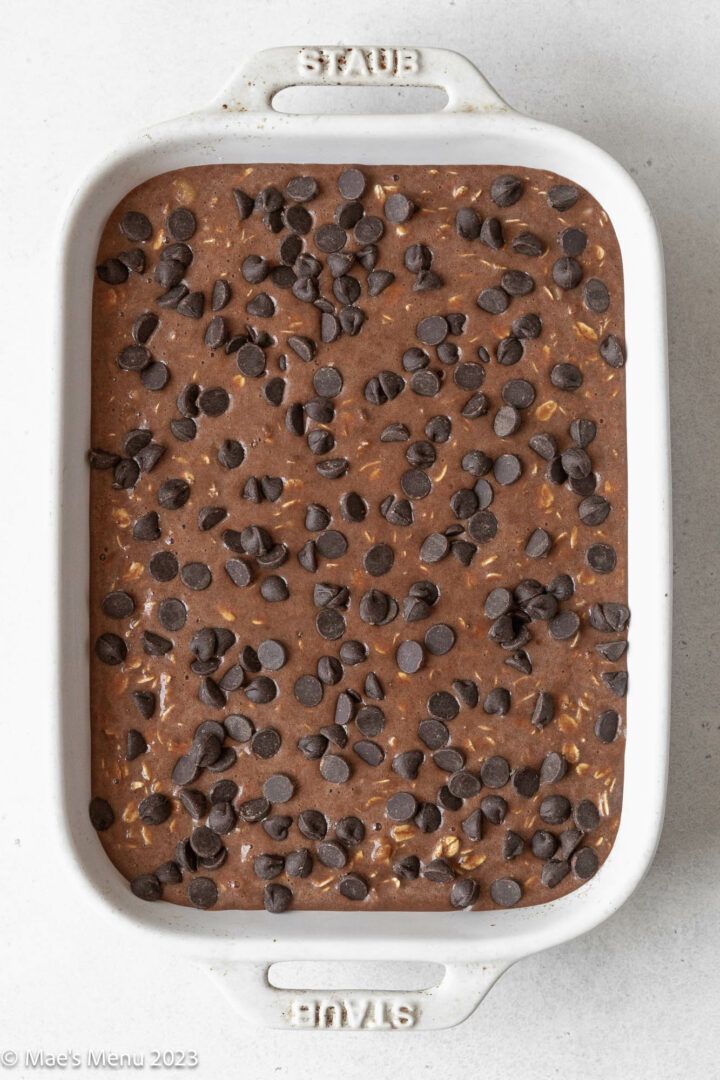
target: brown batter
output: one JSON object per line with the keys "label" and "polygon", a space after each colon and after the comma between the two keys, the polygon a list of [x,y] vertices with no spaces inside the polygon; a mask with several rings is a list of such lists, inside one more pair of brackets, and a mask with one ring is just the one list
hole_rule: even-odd
{"label": "brown batter", "polygon": [[[218,908],[443,909],[538,904],[577,888],[613,845],[620,817],[625,720],[614,739],[612,710],[622,715],[625,659],[608,662],[595,646],[623,638],[627,616],[596,605],[627,602],[622,263],[612,224],[588,193],[564,210],[563,191],[546,194],[567,181],[540,171],[512,167],[362,167],[364,221],[375,216],[385,223],[374,266],[395,276],[378,295],[367,295],[372,252],[356,259],[334,294],[330,232],[316,234],[344,202],[337,179],[348,166],[208,166],[158,176],[130,193],[112,214],[101,239],[92,310],[91,607],[92,817],[109,857],[142,897]],[[219,799],[225,830],[196,836],[196,848],[218,854],[196,869],[190,844],[177,845],[206,823],[210,806],[194,821],[171,777],[201,723],[242,715],[257,729],[274,728],[282,739],[278,753],[260,758],[248,742],[222,742],[221,772],[192,767],[186,788],[208,794],[220,780],[239,786],[229,806]],[[359,309],[365,315],[354,335],[352,310],[335,341],[322,342],[320,309],[284,287],[293,275],[250,284],[240,271],[249,255],[280,265],[280,244],[306,226],[288,207],[305,207],[313,225],[295,245],[322,262],[317,291],[328,301],[324,337],[343,308]],[[483,611],[493,589],[516,589],[526,578],[544,585],[570,574],[575,591],[566,597],[562,581],[554,587],[556,631],[541,617],[525,623],[522,605],[538,588],[515,594],[510,650],[488,637],[498,610]],[[345,746],[326,743],[324,759],[304,757],[297,741],[334,722],[337,696],[355,690],[363,704],[381,709],[385,725],[368,739],[351,719]],[[449,691],[460,707],[445,723],[464,776],[451,780],[422,741],[429,695]],[[339,657],[343,642],[362,642],[368,657],[349,665],[314,707],[295,695],[299,676],[315,676],[319,658]],[[248,671],[243,689],[219,691],[246,646],[279,642],[288,656],[280,670]],[[349,589],[344,634],[335,641],[319,635],[314,588],[322,582]],[[288,550],[284,565],[265,568],[223,536],[258,525]],[[291,817],[286,840],[271,839],[262,823],[242,820],[243,804],[261,797],[268,777],[290,800],[265,808],[265,818]],[[302,547],[323,534],[305,527],[310,503],[327,509],[348,550],[335,556],[335,535],[319,544],[316,572],[297,560]],[[273,195],[245,218],[251,197],[300,175],[316,178],[318,194],[273,211]],[[138,315],[155,313],[144,371],[121,369],[117,357],[131,344]],[[236,635],[223,655],[198,664],[190,640],[202,629],[223,627]],[[227,338],[249,344],[247,326],[267,334],[264,374],[239,371],[239,356],[257,361],[257,350],[226,351]],[[420,621],[407,621],[412,583],[430,580],[440,597]],[[342,387],[319,423],[291,405],[318,399],[318,390],[336,389],[329,365],[341,373]],[[586,448],[592,475],[568,481],[563,467],[587,471],[570,424],[586,418],[597,426]],[[176,209],[189,208],[197,226],[187,240],[192,263],[163,271],[164,245],[183,243],[193,224]],[[318,859],[319,843],[297,827],[301,811],[318,810],[327,820],[326,845]],[[308,877],[290,877],[279,860],[253,860],[308,849],[313,865]],[[387,544],[395,558],[389,572],[373,577],[363,565],[373,545]],[[156,553],[173,552],[180,568],[202,564],[159,582],[149,572]],[[421,644],[421,670],[410,675],[398,667],[397,649],[404,640]],[[391,765],[401,751],[419,750],[425,755],[416,779],[405,779]],[[533,313],[542,321],[539,337],[524,337],[517,364],[512,324]],[[451,626],[455,644],[440,656],[423,644],[433,625]],[[244,691],[257,676],[273,679],[278,695],[268,703],[252,702]],[[368,506],[364,521],[346,521],[340,501],[349,491]],[[534,559],[525,551],[531,533],[542,528],[552,538],[549,553]],[[558,456],[550,465],[528,442],[544,432],[555,438]],[[493,459],[484,478],[460,467],[470,450]],[[134,523],[157,511],[160,537],[135,539]],[[464,315],[436,348],[433,316]],[[205,532],[197,525],[201,508],[224,507],[228,516]],[[334,825],[347,816],[358,817],[366,835],[359,844]],[[400,526],[386,496],[408,500],[414,523]],[[167,508],[183,485],[159,491],[168,480],[185,481],[190,498],[179,509]],[[344,252],[361,252],[366,233],[348,225]],[[201,398],[176,399],[188,384],[227,390]],[[286,382],[281,405],[269,404],[264,390],[272,378]],[[402,360],[408,349],[425,350],[419,380]],[[180,273],[180,309],[158,304]],[[317,463],[347,459],[346,473],[327,479]],[[580,389],[562,388],[571,362],[583,374]],[[389,425],[406,425],[406,441],[380,441]],[[224,566],[252,575],[252,584],[238,588]],[[461,216],[460,236],[455,221],[462,207],[487,223],[479,238],[471,215]],[[478,485],[458,516],[450,498]],[[238,467],[222,467],[217,454],[245,453]],[[397,616],[379,626],[366,622],[364,611]],[[391,398],[370,381],[383,370],[406,380],[381,379]],[[442,785],[469,793],[458,810]],[[390,820],[387,799],[410,792],[391,805],[410,820]],[[535,396],[495,418],[505,401]],[[169,632],[158,611],[185,623]],[[529,551],[544,551],[546,536],[536,533]],[[357,205],[342,210],[343,225],[361,213]],[[472,680],[480,701],[453,681]],[[376,731],[377,715],[363,713],[365,727]],[[523,183],[491,184],[508,172]],[[517,456],[523,474],[507,485]],[[133,428],[152,432],[122,444]],[[497,523],[486,541],[487,509]]]}

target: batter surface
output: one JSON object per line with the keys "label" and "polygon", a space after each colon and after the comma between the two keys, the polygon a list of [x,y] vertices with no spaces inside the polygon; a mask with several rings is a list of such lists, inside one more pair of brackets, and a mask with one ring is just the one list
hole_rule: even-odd
{"label": "batter surface", "polygon": [[101,237],[93,302],[90,603],[93,821],[109,857],[141,898],[214,908],[478,909],[543,903],[584,884],[610,852],[621,810],[627,641],[626,482],[622,265],[614,230],[598,202],[560,176],[514,167],[229,165],[186,169],[160,176],[132,191],[113,212]]}

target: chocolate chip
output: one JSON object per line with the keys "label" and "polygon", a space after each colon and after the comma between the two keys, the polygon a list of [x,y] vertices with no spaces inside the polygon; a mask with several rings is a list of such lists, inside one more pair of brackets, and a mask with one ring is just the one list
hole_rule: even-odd
{"label": "chocolate chip", "polygon": [[275,729],[271,727],[258,729],[252,737],[250,745],[252,753],[257,757],[267,760],[273,757],[279,752],[281,744],[281,737],[279,732]]}
{"label": "chocolate chip", "polygon": [[562,230],[558,237],[558,242],[565,255],[574,257],[582,254],[587,245],[588,239],[587,235],[582,229],[575,227],[569,227]]}
{"label": "chocolate chip", "polygon": [[149,239],[152,235],[153,229],[150,221],[145,214],[137,211],[127,211],[120,220],[120,229],[125,236],[133,242],[143,242]]}
{"label": "chocolate chip", "polygon": [[138,807],[138,812],[141,822],[146,825],[159,825],[166,821],[172,812],[172,805],[169,799],[164,794],[158,793],[153,793],[142,800]]}
{"label": "chocolate chip", "polygon": [[462,771],[465,763],[465,757],[461,750],[451,747],[442,748],[433,753],[433,762],[438,768],[447,773],[458,773]]}
{"label": "chocolate chip", "polygon": [[446,691],[436,691],[428,697],[427,708],[430,715],[443,720],[453,720],[458,714],[459,710],[459,706],[455,697]]}
{"label": "chocolate chip", "polygon": [[475,541],[481,544],[487,543],[497,535],[498,524],[497,519],[493,513],[489,510],[483,509],[474,514],[469,520],[467,526],[467,532]]}
{"label": "chocolate chip", "polygon": [[421,721],[418,726],[418,735],[421,741],[432,751],[436,751],[446,746],[450,738],[449,730],[443,722],[435,719],[430,719]]}
{"label": "chocolate chip", "polygon": [[533,835],[531,839],[531,848],[532,852],[535,857],[543,860],[552,858],[558,850],[558,841],[555,835],[546,830],[537,830]]}
{"label": "chocolate chip", "polygon": [[181,417],[170,422],[170,428],[171,432],[176,439],[181,442],[190,442],[197,436],[197,426],[194,420],[190,418]]}
{"label": "chocolate chip", "polygon": [[99,279],[105,283],[111,285],[116,285],[121,284],[127,281],[129,274],[128,268],[123,262],[116,258],[110,258],[97,265],[96,272]]}
{"label": "chocolate chip", "polygon": [[483,763],[480,770],[480,778],[485,786],[495,789],[505,786],[509,781],[511,772],[510,767],[507,761],[503,756],[495,755],[486,759]]}
{"label": "chocolate chip", "polygon": [[288,853],[285,857],[285,870],[288,876],[298,878],[308,878],[312,872],[313,862],[311,854],[307,848],[303,848]]}
{"label": "chocolate chip", "polygon": [[369,296],[374,297],[379,295],[394,282],[395,276],[392,272],[381,269],[371,271],[367,278],[367,288]]}
{"label": "chocolate chip", "polygon": [[384,759],[385,754],[381,746],[371,740],[359,740],[353,744],[353,751],[367,764],[373,767],[380,765]]}
{"label": "chocolate chip", "polygon": [[392,548],[386,544],[377,544],[370,548],[365,554],[363,560],[363,565],[366,572],[372,576],[381,576],[389,572],[392,568],[394,561],[394,553]]}
{"label": "chocolate chip", "polygon": [[295,792],[295,787],[293,782],[286,774],[275,774],[267,778],[263,785],[263,794],[266,799],[274,804],[280,804],[285,803],[291,800]]}
{"label": "chocolate chip", "polygon": [[405,195],[401,193],[393,193],[385,199],[384,208],[384,213],[387,220],[393,224],[401,224],[407,222],[412,216],[416,209],[414,202]]}
{"label": "chocolate chip", "polygon": [[501,438],[506,438],[517,432],[521,424],[521,417],[519,411],[512,405],[506,404],[501,407],[495,415],[493,422],[493,429],[496,435]]}
{"label": "chocolate chip", "polygon": [[477,297],[477,305],[486,312],[494,315],[501,314],[506,311],[510,303],[510,298],[507,292],[503,288],[497,287],[484,289]]}
{"label": "chocolate chip", "polygon": [[392,761],[392,768],[402,779],[409,780],[414,780],[417,776],[424,759],[423,751],[417,750],[402,751],[394,757]]}
{"label": "chocolate chip", "polygon": [[154,361],[141,371],[140,375],[142,384],[146,389],[154,391],[160,391],[166,386],[170,378],[170,373],[168,367],[162,362],[158,361]]}
{"label": "chocolate chip", "polygon": [[265,676],[258,676],[251,680],[245,690],[245,694],[250,701],[256,704],[266,704],[275,699],[277,695],[277,687],[273,680]]}
{"label": "chocolate chip", "polygon": [[570,184],[559,184],[550,188],[547,194],[547,199],[550,206],[560,212],[563,212],[573,207],[580,196],[578,188]]}
{"label": "chocolate chip", "polygon": [[421,645],[417,641],[409,640],[401,642],[396,651],[396,661],[399,669],[407,674],[413,674],[419,671],[424,663],[424,653]]}
{"label": "chocolate chip", "polygon": [[539,815],[544,822],[555,825],[560,824],[566,820],[570,815],[571,807],[569,800],[564,796],[560,795],[551,795],[542,800],[539,809]]}
{"label": "chocolate chip", "polygon": [[602,672],[601,677],[602,681],[615,696],[619,698],[625,697],[628,685],[628,673],[625,671],[617,671],[613,672]]}
{"label": "chocolate chip", "polygon": [[627,641],[622,640],[600,643],[595,646],[596,652],[609,662],[614,663],[618,661],[625,653],[628,645]]}
{"label": "chocolate chip", "polygon": [[130,595],[123,591],[116,591],[110,593],[105,596],[101,603],[101,607],[104,614],[110,618],[119,619],[129,618],[133,613],[135,609],[135,605],[134,601]]}
{"label": "chocolate chip", "polygon": [[425,646],[430,653],[435,656],[441,656],[446,654],[453,648],[456,638],[455,633],[449,625],[440,623],[432,625],[426,632],[424,640]]}
{"label": "chocolate chip", "polygon": [[317,851],[317,856],[320,863],[325,866],[335,869],[340,869],[347,865],[347,854],[342,845],[334,841],[325,841],[318,844]]}
{"label": "chocolate chip", "polygon": [[512,593],[506,588],[498,587],[490,591],[485,600],[484,612],[487,617],[492,619],[496,619],[510,612],[514,604],[514,599]]}
{"label": "chocolate chip", "polygon": [[611,508],[609,503],[601,496],[591,495],[584,499],[578,506],[578,513],[582,522],[587,525],[594,526],[602,524],[607,518]]}
{"label": "chocolate chip", "polygon": [[612,368],[622,368],[625,363],[625,354],[622,342],[615,335],[609,334],[601,342],[599,348],[600,357]]}
{"label": "chocolate chip", "polygon": [[313,221],[312,215],[304,206],[293,206],[285,207],[283,216],[285,224],[296,234],[301,235],[306,235],[312,227]]}
{"label": "chocolate chip", "polygon": [[150,719],[154,714],[156,706],[156,696],[150,691],[134,691],[132,694],[133,701],[140,715],[146,720]]}
{"label": "chocolate chip", "polygon": [[502,878],[494,880],[490,887],[490,894],[494,903],[501,907],[510,907],[518,903],[522,896],[522,889],[520,884],[515,880],[511,878]]}
{"label": "chocolate chip", "polygon": [[111,666],[115,666],[123,663],[127,655],[127,647],[123,639],[116,635],[111,633],[103,633],[96,639],[95,646],[95,653],[98,659],[103,663]]}
{"label": "chocolate chip", "polygon": [[191,492],[190,485],[183,479],[178,478],[165,480],[159,487],[157,496],[160,506],[166,509],[176,510],[181,508],[188,501]]}
{"label": "chocolate chip", "polygon": [[530,257],[538,257],[543,255],[546,249],[545,243],[535,234],[529,231],[524,231],[512,239],[511,244],[514,251],[522,255]]}
{"label": "chocolate chip", "polygon": [[493,466],[493,474],[497,482],[503,486],[507,486],[516,482],[522,474],[522,464],[519,458],[513,454],[502,454],[495,459]]}
{"label": "chocolate chip", "polygon": [[344,898],[356,902],[361,902],[367,898],[369,891],[369,887],[364,877],[357,873],[350,873],[341,878],[338,884],[338,890]]}
{"label": "chocolate chip", "polygon": [[443,316],[436,315],[426,317],[419,322],[416,327],[416,334],[419,340],[428,345],[438,345],[445,340],[448,332],[448,326],[447,321]]}
{"label": "chocolate chip", "polygon": [[509,270],[504,272],[501,278],[501,286],[504,291],[511,296],[523,296],[527,295],[533,291],[535,287],[535,282],[531,275],[524,271],[516,270]]}
{"label": "chocolate chip", "polygon": [[454,879],[455,873],[450,863],[444,858],[440,857],[431,860],[422,867],[422,871],[423,877],[432,882],[439,884],[448,884]]}
{"label": "chocolate chip", "polygon": [[357,199],[361,198],[365,190],[366,184],[366,180],[364,175],[358,168],[351,168],[342,171],[337,182],[340,193],[345,199]]}
{"label": "chocolate chip", "polygon": [[463,769],[453,774],[448,781],[448,788],[453,795],[463,800],[475,797],[480,792],[481,786],[480,780],[473,774],[466,770]]}
{"label": "chocolate chip", "polygon": [[317,677],[310,675],[303,675],[296,680],[294,686],[294,694],[299,703],[308,708],[313,708],[321,703],[323,696],[323,685]]}
{"label": "chocolate chip", "polygon": [[480,803],[480,810],[485,818],[493,824],[501,824],[504,820],[508,809],[506,801],[500,796],[495,795],[484,797]]}
{"label": "chocolate chip", "polygon": [[[184,284],[180,284],[168,290],[158,298],[156,302],[160,307],[172,310],[177,310],[181,301],[187,297],[189,292],[188,287]],[[203,314],[201,309],[200,314]]]}
{"label": "chocolate chip", "polygon": [[522,181],[516,176],[512,174],[505,174],[496,178],[492,183],[490,187],[490,197],[496,205],[504,208],[513,205],[521,198],[524,189]]}
{"label": "chocolate chip", "polygon": [[543,528],[537,528],[531,533],[526,542],[524,550],[526,555],[530,558],[541,558],[547,555],[551,548],[553,541],[549,534]]}
{"label": "chocolate chip", "polygon": [[264,578],[260,585],[260,592],[263,599],[270,603],[284,602],[288,599],[290,594],[287,583],[284,578],[277,575],[270,575]]}
{"label": "chocolate chip", "polygon": [[617,556],[615,550],[611,545],[602,543],[592,544],[587,550],[586,555],[586,561],[589,567],[597,573],[604,574],[611,573],[615,568],[617,564]]}
{"label": "chocolate chip", "polygon": [[187,620],[187,609],[185,605],[181,600],[174,598],[169,598],[162,601],[158,608],[158,618],[165,629],[171,632],[177,631],[183,628]]}
{"label": "chocolate chip", "polygon": [[272,854],[264,853],[255,857],[253,861],[253,870],[256,876],[263,880],[271,880],[279,876],[283,871],[285,867],[285,861],[283,856],[273,853]]}
{"label": "chocolate chip", "polygon": [[610,296],[607,286],[600,280],[596,278],[590,278],[585,282],[583,293],[583,301],[586,308],[595,313],[603,313],[608,310],[610,303]]}
{"label": "chocolate chip", "polygon": [[344,784],[350,779],[350,767],[347,761],[339,755],[331,754],[327,754],[321,759],[320,772],[323,778],[330,783],[337,784]]}
{"label": "chocolate chip", "polygon": [[202,591],[208,588],[212,581],[212,575],[210,569],[205,564],[197,562],[189,563],[182,567],[180,574],[181,579],[186,586],[195,591]]}
{"label": "chocolate chip", "polygon": [[132,893],[137,897],[145,901],[152,902],[159,900],[162,895],[162,886],[160,881],[156,874],[143,874],[132,879],[130,883]]}
{"label": "chocolate chip", "polygon": [[147,742],[141,732],[134,729],[129,729],[126,736],[126,748],[125,757],[126,761],[132,761],[143,754],[147,752],[148,748]]}
{"label": "chocolate chip", "polygon": [[531,798],[538,792],[540,781],[540,775],[536,769],[528,766],[524,766],[515,770],[512,777],[512,783],[517,794],[524,798]]}
{"label": "chocolate chip", "polygon": [[105,831],[111,827],[115,820],[115,816],[111,806],[106,800],[100,797],[95,797],[90,800],[88,811],[89,817],[92,827],[97,831]]}
{"label": "chocolate chip", "polygon": [[167,219],[166,225],[171,236],[178,241],[187,241],[193,236],[196,230],[196,221],[192,212],[187,208],[178,208],[170,213]]}
{"label": "chocolate chip", "polygon": [[569,865],[565,860],[551,859],[544,863],[541,873],[541,880],[542,884],[549,888],[554,888],[562,881],[569,871]]}
{"label": "chocolate chip", "polygon": [[550,374],[550,381],[557,388],[569,391],[575,391],[583,384],[583,376],[581,371],[572,363],[562,363],[554,365]]}
{"label": "chocolate chip", "polygon": [[425,802],[420,804],[418,811],[414,819],[415,824],[420,832],[427,834],[433,833],[439,829],[442,823],[442,814],[435,804],[429,802]]}
{"label": "chocolate chip", "polygon": [[481,220],[474,208],[470,207],[465,207],[458,210],[455,217],[455,227],[457,235],[463,239],[468,240],[475,240],[480,236]]}
{"label": "chocolate chip", "polygon": [[353,232],[354,237],[357,243],[363,245],[375,244],[383,235],[385,227],[381,218],[375,216],[371,216],[366,215],[359,220],[355,226]]}
{"label": "chocolate chip", "polygon": [[540,772],[540,781],[544,784],[553,784],[559,782],[565,775],[567,771],[567,761],[562,755],[556,752],[550,752],[544,757]]}
{"label": "chocolate chip", "polygon": [[249,315],[261,318],[269,318],[274,315],[276,306],[274,299],[267,292],[260,292],[246,303],[246,310]]}
{"label": "chocolate chip", "polygon": [[[262,828],[271,839],[278,841],[285,841],[288,836],[289,830],[292,824],[293,820],[289,815],[271,815],[261,823]],[[290,873],[286,864],[286,872]]]}
{"label": "chocolate chip", "polygon": [[119,253],[118,259],[127,267],[129,271],[141,274],[145,271],[146,261],[145,254],[139,247]]}
{"label": "chocolate chip", "polygon": [[470,840],[475,842],[482,839],[483,829],[483,816],[480,810],[476,809],[465,819],[461,823],[461,828],[465,836]]}

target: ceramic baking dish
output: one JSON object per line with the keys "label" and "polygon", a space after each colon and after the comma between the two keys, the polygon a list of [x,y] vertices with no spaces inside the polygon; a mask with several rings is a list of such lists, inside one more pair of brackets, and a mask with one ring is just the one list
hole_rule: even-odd
{"label": "ceramic baking dish", "polygon": [[[377,1029],[449,1027],[471,1014],[500,973],[520,958],[571,939],[599,924],[625,902],[649,866],[659,837],[664,807],[669,720],[670,510],[663,263],[659,239],[648,207],[633,181],[611,157],[577,135],[520,115],[507,107],[469,61],[457,54],[435,48],[287,48],[264,51],[246,62],[218,100],[207,110],[143,131],[104,162],[73,197],[63,237],[58,343],[62,358],[58,397],[62,410],[59,456],[58,685],[57,744],[62,831],[67,864],[80,874],[88,897],[147,937],[149,949],[170,944],[207,967],[238,1009],[255,1023],[272,1026]],[[451,913],[291,912],[279,918],[262,911],[204,912],[161,902],[151,905],[136,899],[105,855],[86,815],[90,789],[87,578],[88,574],[88,476],[86,458],[90,427],[90,315],[95,255],[103,223],[124,194],[152,176],[188,165],[253,162],[518,165],[557,172],[582,185],[602,204],[614,224],[623,257],[626,313],[629,504],[629,602],[632,613],[624,803],[618,835],[612,852],[594,879],[560,900],[516,910]],[[267,978],[272,963],[290,961],[433,961],[446,966],[439,985],[419,993],[278,991]],[[404,115],[287,115],[272,109],[276,91],[295,84],[414,85],[444,88],[449,102],[440,113]]]}

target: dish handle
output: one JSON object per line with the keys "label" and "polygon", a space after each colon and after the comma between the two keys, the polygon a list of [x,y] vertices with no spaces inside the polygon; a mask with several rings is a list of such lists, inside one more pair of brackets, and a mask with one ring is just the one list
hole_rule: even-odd
{"label": "dish handle", "polygon": [[280,989],[271,984],[269,974],[272,963],[234,962],[203,967],[239,1014],[250,1024],[270,1028],[290,1030],[392,1031],[397,1030],[436,1030],[454,1027],[472,1014],[498,979],[513,964],[512,959],[487,963],[471,962],[445,965],[444,976],[437,985],[421,991],[322,990]]}
{"label": "dish handle", "polygon": [[509,111],[508,107],[475,66],[464,56],[451,50],[428,47],[336,46],[290,46],[263,50],[247,58],[214,104],[227,110],[273,112],[273,97],[281,90],[295,85],[318,86],[382,86],[431,87],[445,90],[448,100],[443,112],[488,112]]}

